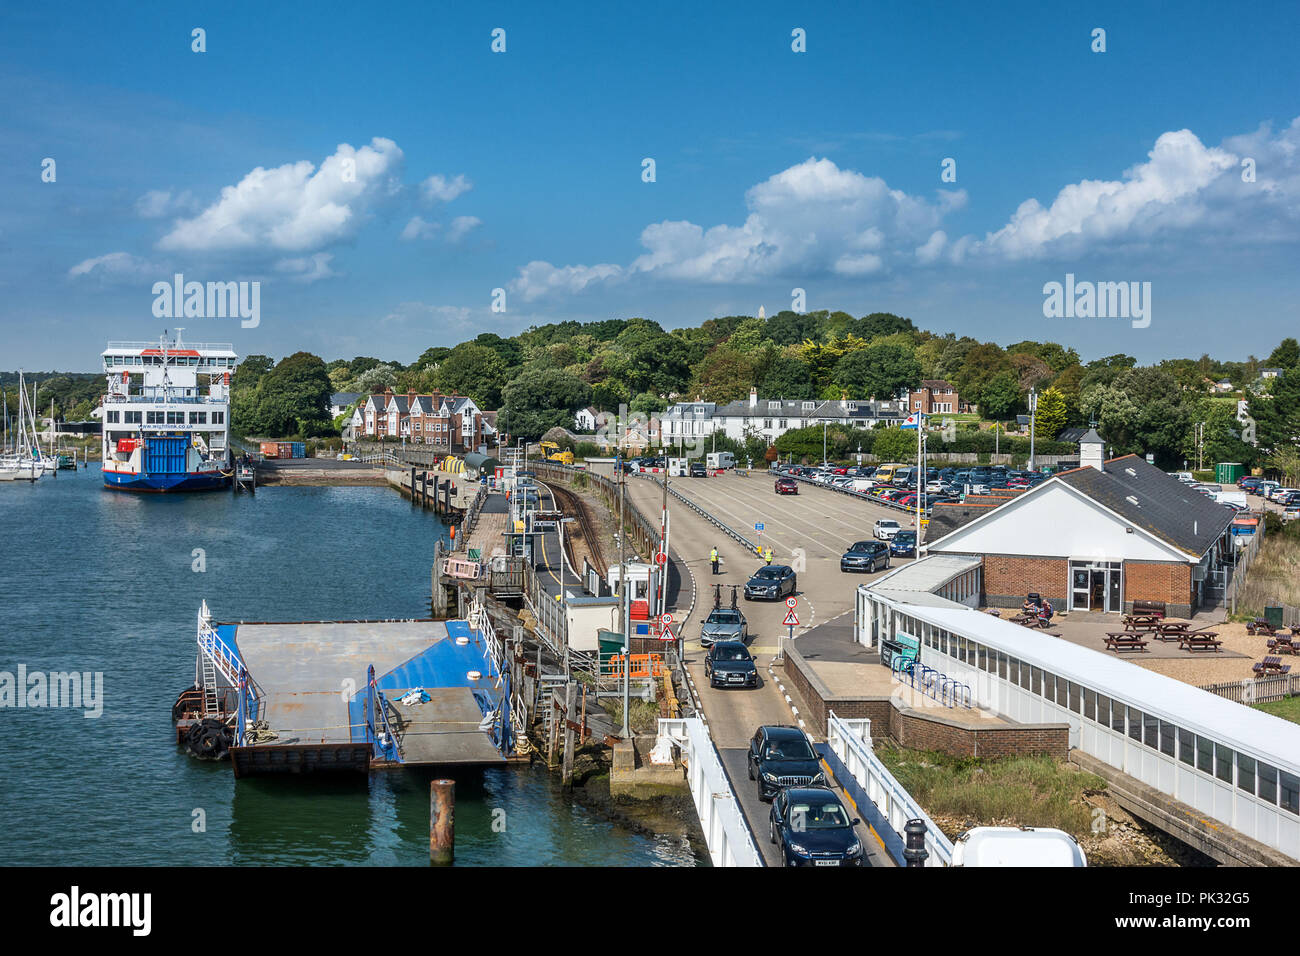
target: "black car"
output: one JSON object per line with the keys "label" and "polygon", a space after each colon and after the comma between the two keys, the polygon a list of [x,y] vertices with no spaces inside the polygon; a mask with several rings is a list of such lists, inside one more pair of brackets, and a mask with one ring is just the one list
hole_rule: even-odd
{"label": "black car", "polygon": [[743,594],[745,600],[778,600],[785,596],[795,594],[797,589],[796,573],[789,566],[779,565],[770,565],[759,569],[745,584]]}
{"label": "black car", "polygon": [[705,659],[705,674],[709,679],[711,687],[758,687],[758,674],[756,666],[745,645],[738,641],[719,641],[710,647]]}
{"label": "black car", "polygon": [[875,540],[863,540],[854,543],[840,558],[840,568],[842,572],[857,571],[875,572],[880,569],[888,569],[890,564],[890,548],[886,542]]}
{"label": "black car", "polygon": [[697,461],[692,461],[689,466],[689,477],[706,477],[708,473],[704,464]]}
{"label": "black car", "polygon": [[819,758],[803,731],[796,727],[781,725],[765,725],[760,727],[751,740],[747,755],[747,769],[750,780],[757,780],[759,799],[766,801],[776,792],[786,787],[805,787],[826,782]]}
{"label": "black car", "polygon": [[844,805],[832,791],[825,787],[783,789],[773,799],[769,819],[771,843],[779,845],[782,866],[859,866],[863,865],[864,849],[855,829],[860,819],[850,817]]}

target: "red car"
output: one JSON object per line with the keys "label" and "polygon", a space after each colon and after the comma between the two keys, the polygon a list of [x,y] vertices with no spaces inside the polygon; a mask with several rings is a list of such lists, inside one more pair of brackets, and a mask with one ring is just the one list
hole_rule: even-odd
{"label": "red car", "polygon": [[775,493],[779,495],[784,494],[798,494],[798,483],[793,478],[783,477],[775,480]]}

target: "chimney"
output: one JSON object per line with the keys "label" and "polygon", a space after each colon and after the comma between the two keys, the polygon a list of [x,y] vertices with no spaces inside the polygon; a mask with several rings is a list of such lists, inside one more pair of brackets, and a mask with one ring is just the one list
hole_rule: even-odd
{"label": "chimney", "polygon": [[756,408],[758,403],[758,395],[756,387],[751,387],[749,399],[749,407],[752,409]]}
{"label": "chimney", "polygon": [[1099,471],[1104,471],[1104,441],[1093,428],[1091,429],[1079,439],[1080,457],[1080,467],[1092,467]]}

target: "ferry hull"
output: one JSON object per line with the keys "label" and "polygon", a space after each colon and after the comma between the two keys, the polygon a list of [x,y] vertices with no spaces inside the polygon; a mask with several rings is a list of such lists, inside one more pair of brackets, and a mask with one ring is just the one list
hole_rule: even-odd
{"label": "ferry hull", "polygon": [[230,478],[217,472],[156,474],[146,475],[105,471],[103,475],[105,487],[117,490],[151,493],[205,491],[227,489],[230,485]]}

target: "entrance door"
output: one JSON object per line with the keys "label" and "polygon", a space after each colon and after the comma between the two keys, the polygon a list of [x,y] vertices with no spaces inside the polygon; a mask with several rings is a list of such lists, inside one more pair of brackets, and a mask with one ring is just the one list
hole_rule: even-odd
{"label": "entrance door", "polygon": [[1089,605],[1090,609],[1107,610],[1106,603],[1107,590],[1106,585],[1108,570],[1094,569],[1090,573],[1090,584]]}
{"label": "entrance door", "polygon": [[1089,572],[1086,568],[1073,567],[1072,574],[1071,610],[1090,610]]}

